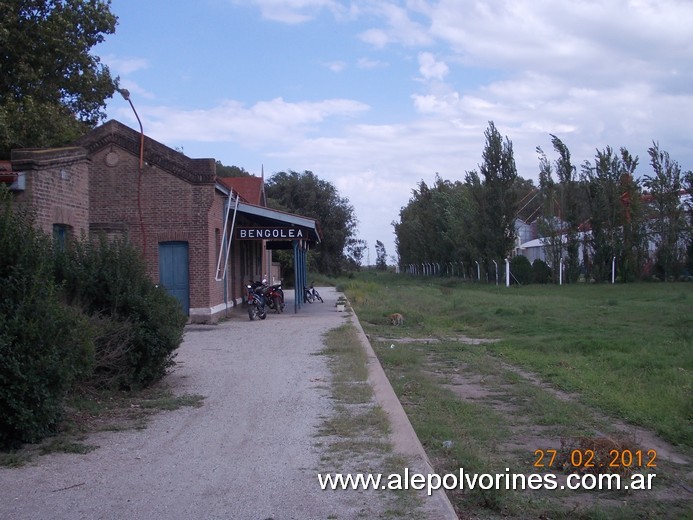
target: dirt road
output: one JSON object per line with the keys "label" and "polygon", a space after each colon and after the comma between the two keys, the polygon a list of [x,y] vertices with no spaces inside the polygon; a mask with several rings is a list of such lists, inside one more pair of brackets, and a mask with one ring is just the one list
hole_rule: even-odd
{"label": "dirt road", "polygon": [[[0,468],[0,518],[7,520],[30,519],[229,519],[260,520],[377,518],[387,507],[387,492],[322,491],[317,482],[317,471],[329,471],[320,462],[321,448],[315,438],[318,427],[333,409],[326,384],[331,375],[324,356],[313,355],[323,349],[322,334],[350,319],[335,310],[336,294],[333,289],[320,288],[326,303],[310,305],[295,315],[291,305],[283,315],[270,314],[265,321],[253,322],[241,314],[217,326],[189,326],[177,358],[178,365],[168,379],[176,394],[199,394],[205,397],[203,406],[156,414],[145,430],[94,433],[86,442],[100,447],[88,454],[55,454],[38,457],[22,468]],[[421,506],[427,517],[444,519],[449,511],[439,496]],[[393,436],[406,427],[394,423]],[[386,411],[400,418],[396,409]]]}

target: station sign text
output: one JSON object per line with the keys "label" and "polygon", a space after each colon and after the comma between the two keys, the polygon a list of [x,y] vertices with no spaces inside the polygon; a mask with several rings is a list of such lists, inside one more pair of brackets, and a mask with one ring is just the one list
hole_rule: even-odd
{"label": "station sign text", "polygon": [[241,227],[236,229],[236,239],[241,240],[259,240],[263,239],[272,240],[296,240],[305,238],[305,232],[303,228],[287,227]]}

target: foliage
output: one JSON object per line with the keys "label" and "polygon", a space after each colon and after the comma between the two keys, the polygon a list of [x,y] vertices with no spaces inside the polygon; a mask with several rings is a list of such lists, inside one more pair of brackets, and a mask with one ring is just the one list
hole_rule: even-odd
{"label": "foliage", "polygon": [[645,175],[643,183],[648,190],[652,201],[651,206],[654,216],[651,227],[655,240],[657,261],[663,270],[664,280],[678,276],[685,255],[684,231],[686,227],[685,210],[679,199],[684,180],[681,169],[678,163],[670,158],[668,153],[659,149],[658,143],[654,143],[648,150],[650,157],[650,163],[654,171],[654,175]]}
{"label": "foliage", "polygon": [[339,273],[347,266],[346,247],[354,236],[357,222],[353,208],[348,199],[340,196],[334,185],[327,181],[319,179],[314,173],[307,171],[300,173],[293,171],[275,173],[268,181],[265,186],[269,207],[317,219],[321,226],[322,240],[313,253],[318,273],[335,275]]}
{"label": "foliage", "polygon": [[[154,285],[146,273],[145,267],[140,255],[130,244],[122,240],[110,242],[102,239],[96,241],[74,242],[68,250],[58,255],[56,262],[56,279],[62,283],[67,302],[80,307],[97,322],[96,350],[99,355],[95,376],[120,387],[146,386],[160,379],[173,363],[175,352],[182,340],[183,329],[186,320],[176,299],[167,294],[165,290]],[[108,345],[117,346],[117,352]],[[114,334],[118,341],[113,341]]]}
{"label": "foliage", "polygon": [[517,211],[517,193],[513,189],[513,185],[517,179],[517,174],[511,141],[506,136],[504,140],[492,121],[485,133],[486,141],[480,172],[483,180],[483,191],[479,215],[484,231],[478,238],[480,242],[480,249],[483,255],[488,258],[506,258],[511,252],[515,244],[515,219]]}
{"label": "foliage", "polygon": [[220,161],[216,161],[216,175],[219,177],[247,177],[252,175],[242,167],[234,166],[227,166],[223,165]]}
{"label": "foliage", "polygon": [[476,261],[503,260],[513,250],[515,238],[515,220],[519,195],[527,192],[532,186],[531,182],[518,178],[516,170],[510,141],[502,138],[491,121],[486,133],[487,143],[483,156],[485,162],[480,166],[481,176],[476,171],[466,172],[464,183],[447,181],[436,175],[434,184],[429,186],[422,180],[413,191],[407,206],[400,209],[400,222],[393,222],[401,268],[405,268],[410,264],[419,265],[430,261],[445,264],[462,262],[468,271]]}
{"label": "foliage", "polygon": [[533,283],[534,279],[534,273],[530,261],[525,256],[520,255],[513,257],[510,261],[510,271],[515,281],[522,285]]}
{"label": "foliage", "polygon": [[347,242],[346,250],[347,252],[347,270],[358,271],[360,269],[367,246],[366,241],[361,239],[350,238]]}
{"label": "foliage", "polygon": [[591,269],[592,277],[598,281],[607,281],[611,275],[612,258],[616,258],[617,265],[623,266],[629,270],[624,273],[624,280],[632,277],[634,273],[633,248],[638,248],[638,241],[633,235],[632,211],[621,194],[627,193],[629,202],[639,199],[639,186],[633,175],[638,163],[638,157],[632,157],[625,148],[621,148],[619,156],[611,147],[607,147],[604,151],[597,151],[594,166],[587,162],[583,163],[583,177],[587,185],[590,215],[592,262]]}
{"label": "foliage", "polygon": [[553,166],[541,148],[537,148],[540,160],[540,169],[539,180],[542,197],[542,213],[538,219],[540,233],[545,239],[547,246],[547,254],[554,272],[554,278],[558,280],[558,271],[561,258],[567,259],[566,282],[577,282],[580,268],[579,255],[579,240],[578,236],[580,219],[577,194],[579,186],[575,177],[576,168],[572,164],[567,146],[555,135],[551,135],[554,149],[559,155],[554,164],[558,182],[554,181],[552,177]]}
{"label": "foliage", "polygon": [[13,213],[9,203],[9,194],[4,187],[0,187],[0,310],[0,449],[22,442],[35,442],[54,430],[61,416],[63,399],[67,391],[75,381],[89,372],[92,353],[91,333],[87,319],[78,311],[62,304],[59,289],[55,286],[51,274],[52,265],[49,239],[34,229],[30,215],[21,212]]}
{"label": "foliage", "polygon": [[117,81],[112,78],[107,67],[101,64],[99,58],[88,53],[93,47],[104,40],[104,35],[114,33],[117,19],[110,11],[110,1],[60,0],[0,0],[0,47],[2,51],[2,72],[0,76],[0,158],[8,158],[11,148],[59,146],[66,144],[103,119],[106,99],[113,95]]}
{"label": "foliage", "polygon": [[387,255],[384,244],[381,241],[377,240],[375,245],[376,253],[376,269],[383,271],[387,269]]}
{"label": "foliage", "polygon": [[[445,180],[436,174],[434,184],[419,181],[407,205],[401,208],[398,221],[392,222],[400,265],[404,272],[421,272],[422,264],[461,265],[458,273],[476,278],[476,263],[487,273],[486,280],[492,280],[496,262],[502,261],[514,246],[515,227],[510,228],[510,215],[535,225],[545,245],[544,250],[555,283],[559,280],[557,268],[563,258],[565,283],[577,282],[583,272],[593,281],[611,280],[612,263],[615,257],[618,281],[628,282],[644,277],[653,268],[647,243],[654,243],[657,249],[655,270],[667,279],[693,274],[693,202],[680,194],[693,192],[693,172],[681,172],[680,166],[655,144],[649,151],[654,175],[645,175],[643,184],[635,175],[639,160],[622,147],[618,152],[610,147],[597,151],[594,162],[584,161],[579,180],[568,147],[556,136],[551,134],[553,147],[558,156],[553,162],[539,147],[539,191],[530,182],[516,175],[510,140],[502,138],[491,121],[486,132],[486,145],[479,171],[467,171],[463,182]],[[642,185],[650,192],[643,193]]]}
{"label": "foliage", "polygon": [[552,272],[550,267],[543,261],[539,259],[535,259],[532,264],[532,268],[533,272],[534,282],[540,284],[546,284],[551,282],[552,278]]}
{"label": "foliage", "polygon": [[412,192],[412,197],[407,206],[400,210],[400,222],[392,223],[395,229],[397,249],[401,260],[405,263],[421,263],[434,260],[447,261],[452,255],[452,244],[449,238],[450,233],[448,211],[451,206],[450,197],[457,188],[458,184],[452,184],[436,176],[435,183],[430,187],[422,180]]}

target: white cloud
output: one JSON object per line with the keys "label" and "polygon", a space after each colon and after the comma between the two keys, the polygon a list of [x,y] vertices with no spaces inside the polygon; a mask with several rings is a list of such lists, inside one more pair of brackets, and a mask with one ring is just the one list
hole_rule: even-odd
{"label": "white cloud", "polygon": [[374,14],[384,19],[387,28],[373,28],[363,31],[359,37],[365,42],[380,48],[384,47],[389,44],[401,44],[409,47],[430,45],[433,41],[426,26],[410,18],[410,12],[407,8],[388,1],[368,2],[368,7],[363,9],[364,13]]}
{"label": "white cloud", "polygon": [[[259,7],[263,17],[270,20],[292,25],[306,22],[315,18],[323,9],[327,9],[332,12],[335,16],[343,17],[348,15],[349,9],[342,6],[338,1],[332,0],[251,0],[251,3]],[[244,4],[248,2],[235,2]]]}
{"label": "white cloud", "polygon": [[347,68],[347,64],[345,62],[341,61],[333,61],[325,64],[326,67],[333,72],[338,73],[343,71]]}
{"label": "white cloud", "polygon": [[108,66],[114,76],[121,74],[127,75],[142,70],[149,68],[149,63],[147,59],[130,57],[122,58],[112,54],[101,56],[101,61]]}
{"label": "white cloud", "polygon": [[379,60],[375,60],[368,58],[359,58],[356,65],[360,69],[374,69],[388,66],[386,65],[388,64]]}
{"label": "white cloud", "polygon": [[265,146],[284,146],[304,138],[316,130],[315,126],[329,119],[335,118],[350,117],[368,111],[368,106],[362,103],[345,99],[330,99],[317,102],[306,102],[290,103],[281,98],[276,98],[269,101],[260,101],[249,108],[236,101],[228,100],[210,109],[185,111],[172,107],[149,107],[145,109],[148,123],[148,133],[153,137],[164,142],[196,141],[211,142],[233,141],[250,147]]}
{"label": "white cloud", "polygon": [[449,72],[448,66],[443,61],[437,61],[434,55],[429,52],[423,52],[418,55],[419,66],[419,70],[424,79],[428,80],[433,79],[442,81]]}

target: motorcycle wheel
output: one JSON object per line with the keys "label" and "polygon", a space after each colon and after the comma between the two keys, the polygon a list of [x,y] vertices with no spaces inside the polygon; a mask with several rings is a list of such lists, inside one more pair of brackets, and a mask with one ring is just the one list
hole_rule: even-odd
{"label": "motorcycle wheel", "polygon": [[274,309],[276,313],[281,313],[283,310],[283,306],[281,300],[279,296],[275,296],[273,299],[273,303]]}
{"label": "motorcycle wheel", "polygon": [[249,318],[252,322],[254,320],[258,313],[258,311],[257,307],[253,304],[249,304],[248,309]]}
{"label": "motorcycle wheel", "polygon": [[267,315],[267,313],[264,309],[260,309],[262,310],[259,310],[258,317],[262,320],[266,319]]}
{"label": "motorcycle wheel", "polygon": [[314,299],[312,294],[311,293],[307,293],[305,298],[307,302],[312,304]]}

